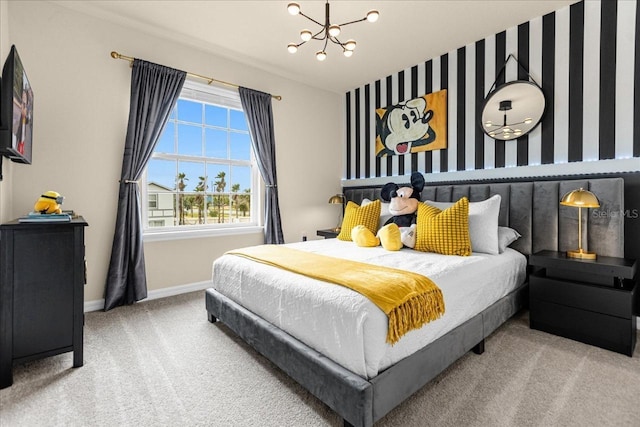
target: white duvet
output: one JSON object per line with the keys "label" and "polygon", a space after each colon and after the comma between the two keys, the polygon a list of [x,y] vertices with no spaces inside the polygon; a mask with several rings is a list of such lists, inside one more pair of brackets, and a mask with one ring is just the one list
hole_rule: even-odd
{"label": "white duvet", "polygon": [[518,252],[509,248],[501,255],[473,253],[470,257],[448,256],[403,249],[397,252],[386,251],[382,247],[364,248],[336,239],[329,239],[287,244],[292,248],[374,264],[409,270],[429,277],[441,288],[445,302],[445,313],[443,317],[405,335],[393,347],[385,342],[388,322],[385,314],[365,297],[347,288],[275,268],[234,255],[224,255],[213,263],[213,288],[363,378],[373,378],[381,371],[425,346],[480,312],[525,282],[526,258]]}

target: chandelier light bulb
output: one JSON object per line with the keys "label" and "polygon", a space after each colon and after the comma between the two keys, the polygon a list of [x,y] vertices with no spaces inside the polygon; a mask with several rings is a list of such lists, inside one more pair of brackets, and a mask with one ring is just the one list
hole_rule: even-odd
{"label": "chandelier light bulb", "polygon": [[296,15],[299,14],[300,10],[300,6],[296,3],[292,2],[293,3],[289,3],[287,7],[288,12],[292,15]]}
{"label": "chandelier light bulb", "polygon": [[366,16],[367,21],[373,23],[377,21],[379,17],[379,12],[376,10],[372,10],[368,12]]}
{"label": "chandelier light bulb", "polygon": [[353,51],[356,47],[356,41],[352,39],[350,40],[349,40],[344,44],[344,48],[348,50]]}
{"label": "chandelier light bulb", "polygon": [[296,53],[298,49],[298,46],[294,43],[290,43],[287,48],[290,53]]}
{"label": "chandelier light bulb", "polygon": [[302,40],[306,42],[307,41],[311,40],[312,36],[312,35],[311,31],[305,29],[300,32],[300,36]]}
{"label": "chandelier light bulb", "polygon": [[329,25],[328,31],[330,36],[335,37],[339,35],[341,31],[341,30],[339,25],[331,25],[330,27]]}
{"label": "chandelier light bulb", "polygon": [[345,50],[347,49],[343,50],[343,53],[345,57],[351,57],[353,55],[353,51],[351,50]]}
{"label": "chandelier light bulb", "polygon": [[323,51],[319,51],[317,52],[316,53],[316,57],[318,61],[323,61],[325,60],[327,56],[325,52]]}
{"label": "chandelier light bulb", "polygon": [[493,125],[491,121],[487,121],[485,124],[485,127],[492,127]]}
{"label": "chandelier light bulb", "polygon": [[525,118],[524,123],[526,124],[530,124],[532,122],[532,118]]}

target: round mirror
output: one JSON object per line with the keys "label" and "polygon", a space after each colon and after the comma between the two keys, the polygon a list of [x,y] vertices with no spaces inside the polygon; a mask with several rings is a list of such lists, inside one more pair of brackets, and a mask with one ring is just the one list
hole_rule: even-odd
{"label": "round mirror", "polygon": [[500,140],[508,140],[515,139],[526,134],[536,127],[540,121],[545,109],[545,100],[544,95],[540,87],[529,81],[519,80],[504,84],[488,95],[484,102],[480,119],[480,125],[485,133],[492,138]]}

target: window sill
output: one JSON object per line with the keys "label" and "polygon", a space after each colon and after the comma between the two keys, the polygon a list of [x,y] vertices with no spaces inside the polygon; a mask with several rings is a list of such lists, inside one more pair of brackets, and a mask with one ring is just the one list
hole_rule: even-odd
{"label": "window sill", "polygon": [[206,238],[211,237],[236,235],[264,233],[264,227],[260,226],[246,226],[244,227],[214,228],[204,229],[182,230],[158,231],[147,231],[143,233],[143,242],[152,242],[174,240],[179,240],[197,238]]}

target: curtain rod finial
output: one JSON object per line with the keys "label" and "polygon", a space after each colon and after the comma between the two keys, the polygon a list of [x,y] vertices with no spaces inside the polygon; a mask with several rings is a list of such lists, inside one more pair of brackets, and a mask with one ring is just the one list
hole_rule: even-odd
{"label": "curtain rod finial", "polygon": [[114,59],[119,59],[120,55],[118,52],[114,51],[113,50],[110,54],[110,56]]}

